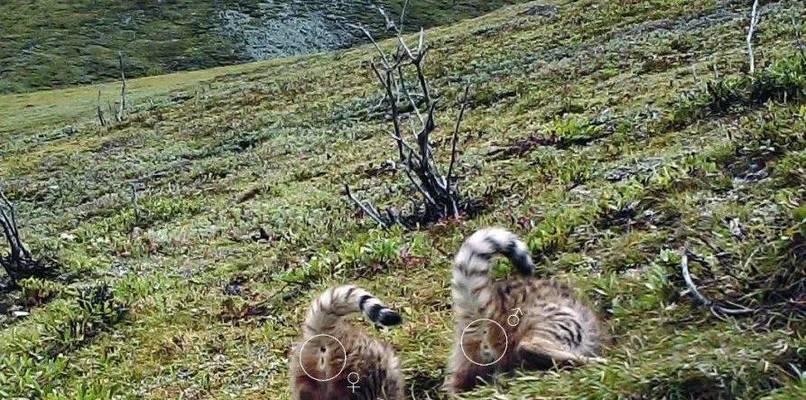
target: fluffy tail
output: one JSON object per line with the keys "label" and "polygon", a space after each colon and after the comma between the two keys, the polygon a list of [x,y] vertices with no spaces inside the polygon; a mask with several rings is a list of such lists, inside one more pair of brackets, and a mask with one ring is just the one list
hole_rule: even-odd
{"label": "fluffy tail", "polygon": [[365,290],[351,285],[347,285],[328,289],[312,302],[305,321],[304,330],[304,336],[307,338],[332,331],[341,318],[346,315],[360,311],[371,321],[376,325],[388,327],[400,324],[403,320],[398,313],[382,304],[380,300]]}
{"label": "fluffy tail", "polygon": [[534,271],[534,266],[527,247],[516,235],[502,228],[487,228],[478,231],[466,239],[456,256],[454,262],[452,285],[452,292],[455,310],[460,316],[469,317],[477,317],[493,298],[490,290],[492,282],[489,272],[491,259],[498,254],[506,256],[519,272],[524,275],[532,275]]}

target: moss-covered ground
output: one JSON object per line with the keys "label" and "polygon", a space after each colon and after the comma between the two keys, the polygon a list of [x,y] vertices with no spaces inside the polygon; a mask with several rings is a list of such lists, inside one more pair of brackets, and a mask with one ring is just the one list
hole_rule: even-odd
{"label": "moss-covered ground", "polygon": [[[379,88],[366,64],[375,55],[371,47],[129,82],[136,110],[125,123],[102,129],[93,120],[96,86],[0,97],[0,179],[7,195],[18,204],[24,237],[37,254],[49,254],[63,265],[63,281],[22,281],[22,290],[4,291],[0,321],[0,398],[81,398],[288,399],[287,352],[312,297],[327,287],[348,282],[363,285],[403,313],[405,322],[399,329],[373,332],[394,344],[402,360],[412,399],[445,398],[438,389],[451,342],[450,257],[465,236],[484,225],[504,225],[528,240],[540,274],[572,282],[606,320],[613,341],[605,355],[609,362],[571,370],[516,374],[467,395],[468,399],[574,398],[633,399],[744,398],[799,399],[806,393],[804,323],[806,152],[806,61],[798,50],[793,20],[806,20],[806,9],[797,1],[763,1],[761,25],[755,41],[759,71],[748,78],[745,39],[749,9],[747,2],[706,0],[588,1],[521,4],[427,33],[432,49],[428,73],[442,100],[434,145],[444,161],[464,83],[472,84],[470,105],[463,125],[459,171],[464,195],[481,205],[476,215],[410,232],[378,229],[343,197],[343,184],[380,205],[402,204],[410,193],[403,173],[379,173],[382,162],[395,156],[387,121],[366,111],[379,100]],[[750,315],[724,316],[695,302],[680,273],[680,248],[688,248],[693,281],[707,298],[757,309]],[[126,314],[86,304],[87,287],[106,281]],[[112,97],[116,85],[102,86]]]}

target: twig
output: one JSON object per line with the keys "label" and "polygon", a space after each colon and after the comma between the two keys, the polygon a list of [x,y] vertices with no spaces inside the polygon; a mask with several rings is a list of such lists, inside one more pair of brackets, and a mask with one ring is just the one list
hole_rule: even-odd
{"label": "twig", "polygon": [[348,197],[367,215],[374,220],[380,225],[385,228],[389,227],[386,221],[384,221],[376,211],[365,205],[365,204],[354,197],[348,185],[345,184],[345,190]]}
{"label": "twig", "polygon": [[119,65],[121,77],[122,86],[121,87],[121,95],[119,117],[120,122],[125,118],[125,114],[127,105],[126,100],[126,93],[127,85],[124,66],[123,56],[122,52],[118,52]]}
{"label": "twig", "polygon": [[395,137],[397,141],[400,162],[404,160],[404,155],[403,148],[405,144],[400,127],[399,120],[399,112],[397,103],[395,98],[393,95],[390,82],[392,79],[392,72],[388,69],[385,71],[386,77],[384,78],[374,62],[371,65],[374,72],[378,80],[385,91],[386,97],[390,104],[390,108],[392,115]]}
{"label": "twig", "polygon": [[457,147],[458,135],[461,123],[462,122],[467,105],[467,101],[470,87],[468,84],[465,88],[460,111],[456,123],[452,139],[451,152],[451,158],[449,166],[448,173],[446,179],[448,188],[452,187],[452,180],[454,167],[456,159]]}
{"label": "twig", "polygon": [[379,54],[381,55],[384,65],[387,69],[391,66],[385,52],[382,49],[368,30],[362,25],[350,24],[348,22],[347,26],[356,29],[360,30],[371,42],[374,46]]}
{"label": "twig", "polygon": [[377,9],[381,15],[385,20],[386,26],[387,31],[391,32],[400,33],[394,21],[392,20],[381,6],[376,6]]}
{"label": "twig", "polygon": [[403,31],[404,21],[407,9],[409,5],[409,0],[406,0],[402,8],[398,26],[399,32],[402,33]]}
{"label": "twig", "polygon": [[423,196],[430,204],[434,205],[438,204],[427,191],[424,190],[421,185],[418,184],[416,180],[411,173],[411,168],[404,168],[405,173],[411,182],[415,187]]}
{"label": "twig", "polygon": [[741,308],[727,308],[707,298],[702,294],[699,291],[693,281],[688,268],[688,259],[689,255],[693,255],[687,249],[683,249],[681,253],[681,269],[684,280],[691,294],[704,306],[709,308],[714,313],[719,313],[727,315],[739,315],[752,313],[756,312],[756,310],[741,306],[738,306]]}
{"label": "twig", "polygon": [[106,122],[104,116],[101,105],[101,90],[98,91],[97,106],[97,115],[101,126],[104,127],[106,126]]}
{"label": "twig", "polygon": [[[8,231],[12,234],[8,238],[9,244],[12,245],[12,250],[17,256],[21,253],[23,257],[31,259],[31,254],[24,245],[21,238],[16,217],[16,211],[15,207],[6,196],[2,190],[0,190],[0,200],[2,200],[3,204],[0,208],[0,213],[4,221],[4,225],[8,225]],[[4,208],[8,208],[8,214],[4,213]]]}
{"label": "twig", "polygon": [[138,203],[137,190],[136,184],[132,183],[130,186],[131,190],[131,198],[133,209],[135,220],[135,224],[139,224],[141,220],[140,217],[140,211]]}
{"label": "twig", "polygon": [[746,40],[747,42],[749,62],[749,72],[752,76],[755,72],[755,59],[753,50],[752,43],[753,36],[758,24],[759,20],[758,6],[759,0],[754,0],[754,1],[750,17],[750,24]]}
{"label": "twig", "polygon": [[404,76],[405,76],[402,70],[402,66],[398,66],[398,74],[400,78],[400,85],[401,89],[406,96],[415,112],[421,124],[424,124],[425,122],[419,109],[413,97],[408,90],[405,84],[405,80]]}

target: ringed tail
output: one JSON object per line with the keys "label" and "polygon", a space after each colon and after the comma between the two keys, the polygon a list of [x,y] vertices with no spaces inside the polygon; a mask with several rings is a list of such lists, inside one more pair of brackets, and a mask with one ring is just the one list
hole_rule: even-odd
{"label": "ringed tail", "polygon": [[379,326],[390,327],[401,323],[402,319],[399,313],[387,307],[376,297],[367,291],[351,284],[328,289],[313,301],[308,311],[304,326],[304,334],[306,338],[330,332],[343,317],[349,314],[360,312],[370,321]]}
{"label": "ringed tail", "polygon": [[493,227],[479,230],[466,239],[456,255],[454,261],[452,284],[452,295],[456,309],[478,317],[483,305],[488,303],[492,294],[490,290],[492,283],[490,272],[491,260],[497,255],[506,256],[521,275],[532,276],[535,268],[527,246],[514,234],[506,229]]}

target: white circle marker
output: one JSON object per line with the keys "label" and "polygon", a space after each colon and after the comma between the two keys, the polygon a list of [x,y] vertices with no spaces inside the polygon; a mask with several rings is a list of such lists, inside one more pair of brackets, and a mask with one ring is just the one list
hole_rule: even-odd
{"label": "white circle marker", "polygon": [[[508,337],[506,331],[500,323],[490,319],[482,318],[473,321],[465,327],[460,338],[460,347],[464,356],[468,360],[472,363],[479,366],[488,366],[493,365],[499,362],[503,357],[506,353],[508,348]],[[502,353],[497,359],[492,362],[484,364],[479,363],[472,359],[466,354],[463,343],[463,339],[468,328],[474,324],[483,321],[487,321],[491,322],[499,327],[504,334],[505,342],[505,347]]]}
{"label": "white circle marker", "polygon": [[[354,372],[350,372],[347,377],[348,384],[349,383],[353,385],[357,384],[360,380],[360,376],[358,373]],[[354,382],[351,378],[353,376],[355,376]]]}
{"label": "white circle marker", "polygon": [[[320,334],[312,337],[305,341],[300,348],[298,361],[303,372],[310,378],[315,380],[319,382],[327,382],[332,380],[338,377],[344,370],[346,368],[347,360],[346,350],[342,343],[335,337],[327,334]],[[344,359],[343,364],[339,372],[332,377],[328,379],[319,379],[312,376],[306,370],[302,362],[301,358],[304,353],[304,349],[307,344],[312,340],[319,337],[324,337],[332,339],[338,343],[341,348],[344,355]]]}

